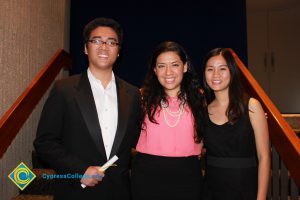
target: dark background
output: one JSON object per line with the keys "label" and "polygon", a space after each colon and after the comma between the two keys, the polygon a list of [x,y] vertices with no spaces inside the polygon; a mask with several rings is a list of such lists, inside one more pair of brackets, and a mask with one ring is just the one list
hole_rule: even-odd
{"label": "dark background", "polygon": [[87,59],[83,51],[83,45],[82,32],[84,25],[93,19],[99,17],[110,17],[118,21],[122,26],[124,30],[124,41],[118,62],[114,65],[114,71],[118,76],[135,85],[140,87],[144,78],[147,68],[147,61],[155,45],[166,40],[173,40],[185,47],[200,77],[202,66],[202,60],[205,54],[213,48],[220,47],[230,47],[237,53],[244,63],[247,63],[246,7],[245,0],[177,0],[179,1],[172,0],[130,1],[126,0],[108,1],[94,0],[78,1],[72,0],[71,5],[70,49],[70,51],[74,59],[74,66],[70,74],[81,73],[87,69]]}

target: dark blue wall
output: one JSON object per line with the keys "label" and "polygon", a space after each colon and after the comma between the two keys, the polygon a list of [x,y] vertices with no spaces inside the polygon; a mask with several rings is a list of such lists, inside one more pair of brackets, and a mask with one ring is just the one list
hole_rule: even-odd
{"label": "dark blue wall", "polygon": [[123,0],[106,2],[99,0],[71,1],[71,21],[70,50],[75,62],[71,74],[82,73],[87,67],[87,59],[83,52],[82,31],[85,24],[97,17],[110,17],[115,19],[120,22],[124,29],[124,43],[120,58],[114,69],[115,73],[122,78],[140,87],[147,69],[146,63],[155,45],[165,40],[173,40],[183,45],[188,52],[197,71],[200,74],[202,67],[202,60],[204,55],[211,49],[217,47],[229,47],[234,49],[242,60],[246,63],[247,47],[246,22],[246,13],[245,0],[202,0],[198,1],[194,0],[174,1],[153,0],[143,1],[129,1]]}

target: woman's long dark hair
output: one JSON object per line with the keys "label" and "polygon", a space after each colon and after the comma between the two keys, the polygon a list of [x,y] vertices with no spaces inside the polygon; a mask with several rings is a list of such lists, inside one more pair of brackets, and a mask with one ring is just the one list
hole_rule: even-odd
{"label": "woman's long dark hair", "polygon": [[175,52],[180,58],[183,64],[187,64],[187,72],[184,73],[179,94],[178,93],[178,97],[184,105],[186,103],[190,108],[192,112],[194,120],[195,140],[196,142],[200,142],[202,140],[204,119],[205,106],[204,102],[205,100],[204,96],[201,92],[200,82],[196,73],[194,69],[191,64],[191,62],[187,55],[186,51],[177,42],[167,41],[160,44],[155,48],[151,57],[148,64],[148,71],[146,75],[142,89],[142,109],[141,120],[142,128],[145,129],[147,128],[145,122],[145,116],[147,115],[150,121],[153,123],[159,124],[158,123],[155,118],[155,113],[161,109],[161,101],[168,103],[167,99],[167,95],[164,90],[161,84],[160,84],[154,71],[156,64],[158,56],[166,52]]}
{"label": "woman's long dark hair", "polygon": [[244,114],[245,110],[249,110],[247,108],[247,94],[243,92],[243,88],[240,79],[240,72],[237,66],[237,64],[229,48],[216,48],[212,50],[206,55],[204,61],[203,84],[203,86],[205,91],[205,95],[207,103],[210,104],[215,98],[214,92],[208,85],[206,81],[205,75],[205,71],[206,65],[209,59],[215,56],[221,55],[225,60],[229,69],[230,73],[229,94],[229,104],[226,111],[226,114],[228,118],[229,123],[232,124],[239,118]]}

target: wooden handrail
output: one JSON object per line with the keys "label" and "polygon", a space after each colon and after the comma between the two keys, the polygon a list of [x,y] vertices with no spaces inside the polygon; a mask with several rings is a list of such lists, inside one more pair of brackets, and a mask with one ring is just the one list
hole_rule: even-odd
{"label": "wooden handrail", "polygon": [[290,126],[284,119],[281,114],[261,87],[248,70],[233,50],[231,49],[233,55],[239,67],[242,74],[242,81],[244,87],[250,95],[260,100],[265,111],[268,115],[268,123],[271,143],[272,142],[281,158],[285,164],[296,184],[300,189],[300,141],[296,134]]}
{"label": "wooden handrail", "polygon": [[13,140],[40,100],[52,83],[62,68],[71,68],[72,64],[71,56],[63,50],[59,50],[42,69],[25,90],[17,99],[0,120],[0,159],[2,157]]}

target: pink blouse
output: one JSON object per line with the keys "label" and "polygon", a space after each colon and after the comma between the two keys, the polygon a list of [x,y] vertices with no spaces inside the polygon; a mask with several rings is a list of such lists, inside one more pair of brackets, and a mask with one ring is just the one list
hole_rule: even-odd
{"label": "pink blouse", "polygon": [[[201,151],[200,144],[195,143],[194,136],[194,123],[191,110],[188,106],[185,106],[184,111],[180,117],[179,121],[175,127],[169,127],[175,125],[178,118],[178,114],[173,116],[169,114],[169,112],[158,109],[155,114],[155,118],[158,124],[152,123],[146,116],[145,121],[146,126],[145,130],[142,130],[139,139],[138,143],[136,148],[138,152],[154,155],[162,156],[175,157],[185,157],[195,155],[199,155]],[[176,98],[168,98],[169,104],[168,109],[172,112],[179,111],[180,100]]]}

